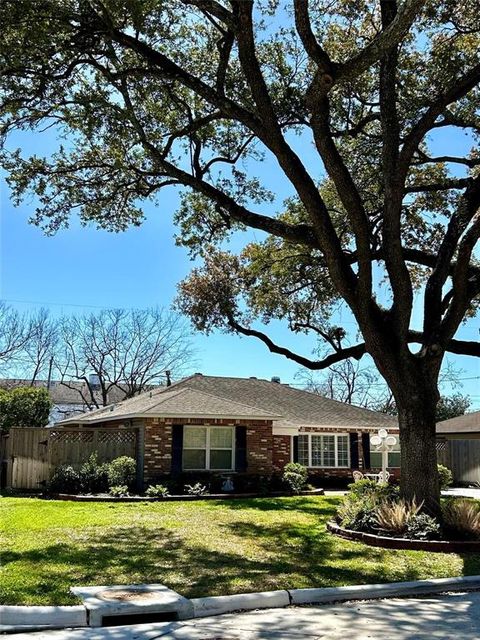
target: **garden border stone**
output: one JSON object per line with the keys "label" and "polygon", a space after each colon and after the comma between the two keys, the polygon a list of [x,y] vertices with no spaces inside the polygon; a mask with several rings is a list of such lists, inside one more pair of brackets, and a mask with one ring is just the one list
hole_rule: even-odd
{"label": "garden border stone", "polygon": [[377,535],[343,528],[333,521],[329,521],[326,526],[328,531],[344,539],[362,542],[370,546],[401,550],[420,550],[424,551],[448,553],[480,552],[480,541],[472,540],[456,540],[452,541],[444,540],[416,540]]}

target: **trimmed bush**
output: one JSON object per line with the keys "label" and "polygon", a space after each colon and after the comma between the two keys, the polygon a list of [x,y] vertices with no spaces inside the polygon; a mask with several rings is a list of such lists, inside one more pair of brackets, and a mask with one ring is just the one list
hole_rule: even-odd
{"label": "trimmed bush", "polygon": [[284,468],[282,478],[283,481],[288,487],[292,493],[297,494],[306,487],[308,476],[308,468],[298,463],[288,463]]}
{"label": "trimmed bush", "polygon": [[106,492],[109,486],[108,475],[109,465],[106,463],[98,463],[98,455],[95,451],[81,467],[79,472],[81,488],[81,491],[85,493],[97,493]]}
{"label": "trimmed bush", "polygon": [[136,474],[136,463],[133,458],[126,456],[120,456],[108,464],[108,473],[107,471],[109,487],[123,486],[125,485],[130,488],[132,488],[135,482]]}
{"label": "trimmed bush", "polygon": [[70,465],[63,465],[57,468],[56,468],[50,480],[47,485],[48,490],[54,493],[66,493],[75,494],[81,492],[81,478],[79,472]]}
{"label": "trimmed bush", "polygon": [[453,481],[453,475],[450,469],[443,465],[439,464],[437,466],[439,479],[440,489],[443,490],[447,489],[451,485]]}

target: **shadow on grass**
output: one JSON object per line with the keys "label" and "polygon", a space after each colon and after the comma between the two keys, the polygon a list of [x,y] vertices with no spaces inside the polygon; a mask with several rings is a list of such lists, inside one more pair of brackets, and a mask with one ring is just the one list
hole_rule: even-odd
{"label": "shadow on grass", "polygon": [[[107,529],[71,529],[67,541],[61,544],[54,541],[23,550],[2,552],[2,564],[5,570],[3,585],[3,603],[8,604],[66,604],[76,601],[69,593],[69,586],[155,582],[163,583],[188,597],[277,589],[375,583],[399,580],[413,580],[431,575],[452,575],[448,571],[449,557],[443,557],[441,571],[425,568],[428,554],[421,552],[398,552],[369,547],[359,543],[344,541],[326,532],[325,521],[331,516],[338,501],[334,498],[276,498],[254,499],[217,503],[222,510],[239,511],[238,517],[223,521],[220,514],[216,517],[216,503],[208,502],[214,508],[209,516],[216,526],[210,529],[201,522],[195,540],[167,527],[130,525],[111,526]],[[480,555],[464,554],[464,575],[480,573]],[[249,516],[248,509],[263,511],[276,511],[280,516],[273,522],[259,522],[254,513]],[[295,520],[293,512],[315,516]]]}
{"label": "shadow on grass", "polygon": [[255,509],[261,511],[290,511],[301,512],[314,515],[318,517],[329,517],[333,515],[339,503],[339,498],[335,497],[319,496],[311,497],[294,496],[290,497],[281,497],[275,498],[269,497],[218,501],[214,501],[210,504],[235,511],[236,510]]}

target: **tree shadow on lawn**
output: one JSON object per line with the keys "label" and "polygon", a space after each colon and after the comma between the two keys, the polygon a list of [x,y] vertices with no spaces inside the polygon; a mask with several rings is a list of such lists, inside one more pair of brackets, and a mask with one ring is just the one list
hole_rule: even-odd
{"label": "tree shadow on lawn", "polygon": [[[118,528],[85,544],[58,544],[22,551],[6,551],[2,553],[2,562],[5,569],[4,594],[2,599],[5,604],[68,604],[76,600],[69,594],[69,586],[160,582],[189,597],[311,586],[320,586],[378,580],[378,575],[365,569],[359,577],[357,568],[348,568],[348,560],[362,556],[362,550],[345,550],[342,555],[345,566],[335,566],[339,553],[333,549],[330,541],[287,524],[267,527],[237,523],[231,525],[232,532],[243,537],[255,536],[262,544],[249,554],[247,545],[239,545],[238,553],[227,552],[187,543],[166,529],[132,528]],[[18,563],[11,574],[8,567],[9,563]]]}
{"label": "tree shadow on lawn", "polygon": [[[69,593],[69,586],[160,582],[188,597],[302,587],[313,587],[388,581],[392,576],[382,570],[382,561],[387,558],[383,550],[372,550],[376,560],[375,564],[363,562],[366,547],[331,538],[321,526],[290,524],[257,525],[243,521],[223,525],[231,535],[246,539],[244,544],[239,544],[238,554],[189,542],[165,528],[118,527],[85,542],[58,544],[22,551],[6,551],[2,553],[2,560],[8,577],[8,563],[18,563],[4,583],[4,604],[66,604],[76,601]],[[419,575],[413,568],[404,572],[401,579],[414,579]],[[207,539],[207,545],[222,544],[223,538],[211,542]]]}
{"label": "tree shadow on lawn", "polygon": [[255,509],[261,511],[294,511],[327,518],[333,517],[335,511],[339,504],[339,499],[335,497],[319,496],[310,497],[294,496],[283,498],[271,498],[267,497],[261,498],[240,499],[219,501],[212,501],[212,505],[235,510]]}

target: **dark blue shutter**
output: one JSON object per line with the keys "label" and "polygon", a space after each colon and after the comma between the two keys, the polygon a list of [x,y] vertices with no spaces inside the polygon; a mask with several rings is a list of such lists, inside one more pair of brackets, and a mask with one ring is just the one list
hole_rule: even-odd
{"label": "dark blue shutter", "polygon": [[299,449],[298,436],[293,436],[293,462],[298,462],[299,458]]}
{"label": "dark blue shutter", "polygon": [[183,446],[183,425],[173,425],[172,430],[172,458],[171,469],[172,473],[180,473],[182,470]]}
{"label": "dark blue shutter", "polygon": [[350,442],[350,467],[353,469],[358,469],[359,465],[358,444],[358,434],[355,432],[349,434]]}
{"label": "dark blue shutter", "polygon": [[362,433],[363,462],[364,469],[370,469],[370,437],[369,433]]}
{"label": "dark blue shutter", "polygon": [[236,426],[235,431],[235,467],[236,471],[241,472],[245,472],[247,469],[247,428],[244,426]]}

